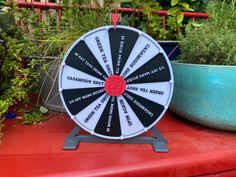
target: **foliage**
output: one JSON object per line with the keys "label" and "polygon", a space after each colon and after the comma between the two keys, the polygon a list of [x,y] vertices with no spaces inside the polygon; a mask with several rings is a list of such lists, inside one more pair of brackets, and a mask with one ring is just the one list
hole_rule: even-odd
{"label": "foliage", "polygon": [[236,65],[236,31],[231,29],[219,28],[209,26],[205,26],[195,30],[188,34],[186,38],[182,41],[181,42],[181,48],[180,46],[181,54],[181,61],[186,63],[205,64],[229,65]]}
{"label": "foliage", "polygon": [[[143,14],[135,14],[135,13],[130,16],[128,20],[123,20],[123,24],[133,24],[131,25],[139,28],[147,33],[157,40],[178,40],[181,36],[181,32],[184,32],[185,25],[189,22],[184,21],[184,16],[183,11],[194,11],[193,7],[198,10],[202,4],[206,3],[205,1],[185,0],[167,0],[169,1],[159,0],[158,1],[152,0],[145,1],[143,0],[131,0],[126,2],[125,6],[128,7],[143,9]],[[162,21],[162,17],[155,14],[155,11],[163,10],[167,10],[168,15],[166,21],[166,26],[163,30]],[[129,4],[126,3],[129,2]]]}
{"label": "foliage", "polygon": [[14,28],[11,27],[14,26],[15,22],[14,16],[13,15],[15,11],[14,4],[14,3],[8,1],[2,0],[0,0],[0,31],[3,31],[9,34],[13,34],[14,32]]}
{"label": "foliage", "polygon": [[[189,4],[190,7],[196,11],[200,12],[204,12],[205,10],[206,4],[210,1],[208,0],[153,0],[153,2],[157,2],[159,3],[161,7],[163,7],[164,10],[168,10],[172,7],[171,3],[172,4],[178,3],[177,4],[181,3],[185,3]],[[120,0],[120,2],[121,2],[123,6],[130,7],[132,4],[132,7],[136,7],[134,6],[135,2],[140,2],[136,0],[137,1],[129,0]],[[143,2],[145,2],[145,0],[140,1]],[[133,4],[131,3],[134,2]]]}
{"label": "foliage", "polygon": [[25,124],[34,125],[41,122],[48,120],[48,118],[47,114],[46,114],[48,110],[42,106],[39,108],[34,108],[30,110],[26,110],[24,109],[20,111],[23,113],[23,116],[18,116],[17,118],[22,120],[22,123]]}
{"label": "foliage", "polygon": [[[0,115],[3,115],[7,110],[9,106],[9,104],[7,100],[1,100],[0,98]],[[3,123],[4,119],[4,118],[0,116],[0,141],[2,136],[3,135],[1,131],[1,130],[4,125]]]}
{"label": "foliage", "polygon": [[19,101],[28,101],[28,93],[32,90],[35,85],[35,80],[37,79],[38,73],[33,71],[33,64],[29,67],[25,68],[22,67],[22,62],[23,58],[22,58],[21,54],[24,49],[24,46],[28,44],[19,41],[15,38],[13,38],[4,34],[3,33],[3,37],[6,42],[7,50],[6,60],[4,61],[3,66],[1,69],[1,76],[2,78],[0,88],[2,95],[1,93],[0,98],[4,103],[5,101],[5,105],[0,107],[0,111],[1,113],[0,115],[1,117],[6,110],[6,107],[5,109],[6,104],[8,107],[11,106]]}
{"label": "foliage", "polygon": [[236,29],[236,0],[216,0],[210,2],[207,7],[207,13],[209,14],[209,18],[208,21],[210,25],[213,25],[219,28],[234,29]]}
{"label": "foliage", "polygon": [[0,10],[3,8],[5,3],[4,0],[0,0]]}
{"label": "foliage", "polygon": [[187,2],[185,2],[182,0],[171,0],[171,5],[172,7],[168,9],[168,15],[172,16],[178,25],[179,25],[183,22],[184,16],[183,11],[194,11]]}
{"label": "foliage", "polygon": [[[19,102],[25,102],[29,101],[29,94],[35,88],[38,76],[40,75],[35,71],[35,67],[36,63],[34,59],[30,61],[27,67],[23,67],[24,59],[23,55],[28,46],[28,43],[23,36],[21,30],[17,26],[14,19],[17,9],[14,3],[10,2],[7,2],[4,4],[7,10],[3,14],[9,16],[11,21],[7,27],[8,28],[0,28],[0,38],[5,46],[6,49],[1,48],[0,52],[2,52],[1,55],[0,81],[0,130],[3,125],[4,114],[8,111],[9,107]],[[2,54],[6,51],[6,55]]]}
{"label": "foliage", "polygon": [[22,29],[26,32],[24,37],[29,43],[27,53],[25,53],[25,57],[34,56],[57,56],[62,57],[67,50],[70,45],[77,39],[85,33],[97,27],[110,24],[110,16],[109,12],[115,9],[115,7],[110,1],[104,4],[102,9],[97,2],[97,10],[93,10],[90,1],[84,1],[72,0],[74,1],[62,0],[63,11],[63,15],[59,22],[57,11],[53,10],[47,10],[45,15],[45,19],[40,25],[38,22],[38,16],[35,17],[35,9],[26,9],[22,10],[21,17],[23,24]]}
{"label": "foliage", "polygon": [[186,37],[181,43],[181,47],[180,48],[181,52],[180,61],[187,63],[205,64],[228,65],[236,65],[236,11],[235,0],[231,0],[230,2],[215,0],[208,4],[207,8],[209,15],[209,20],[205,22],[200,24],[192,30],[188,31]]}
{"label": "foliage", "polygon": [[[123,13],[122,24],[126,25],[130,25],[134,27],[138,28],[147,33],[157,40],[178,40],[182,38],[182,34],[185,34],[185,29],[190,27],[189,23],[193,23],[184,18],[183,11],[193,11],[204,12],[206,8],[205,7],[209,0],[151,0],[146,1],[144,0],[120,0],[122,7],[131,7],[135,9],[143,9],[145,13],[139,13],[138,14],[136,10],[132,15],[128,15]],[[168,14],[166,18],[166,24],[165,29],[163,29],[162,22],[162,17],[154,13],[160,10],[167,10]]]}

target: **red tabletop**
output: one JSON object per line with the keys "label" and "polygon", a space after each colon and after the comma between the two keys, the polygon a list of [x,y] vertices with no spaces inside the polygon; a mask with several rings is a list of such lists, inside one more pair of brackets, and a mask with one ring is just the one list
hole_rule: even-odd
{"label": "red tabletop", "polygon": [[225,132],[209,129],[187,121],[182,119],[168,111],[158,124],[157,127],[168,141],[169,153],[155,153],[151,145],[91,143],[80,143],[78,150],[63,150],[63,144],[67,135],[73,128],[75,124],[67,115],[61,114],[53,114],[49,120],[40,124],[31,126],[21,125],[20,121],[15,119],[5,120],[6,125],[3,130],[4,134],[0,148],[0,177],[29,177],[33,176],[61,177],[82,177],[86,176],[107,177],[107,176],[116,177],[120,176],[137,177],[141,176],[146,177],[161,177],[176,176],[180,177],[191,176],[229,176],[236,177],[236,133]]}

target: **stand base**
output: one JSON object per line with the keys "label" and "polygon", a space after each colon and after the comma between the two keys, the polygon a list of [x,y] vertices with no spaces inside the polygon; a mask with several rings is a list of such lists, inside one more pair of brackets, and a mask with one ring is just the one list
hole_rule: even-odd
{"label": "stand base", "polygon": [[152,144],[153,148],[155,152],[168,152],[167,142],[160,132],[154,127],[151,130],[153,134],[153,136],[140,136],[124,140],[115,140],[105,139],[91,135],[78,135],[78,134],[81,129],[79,126],[76,126],[69,134],[66,139],[64,143],[63,149],[66,150],[73,150],[77,149],[80,142],[102,143],[108,143],[127,144]]}

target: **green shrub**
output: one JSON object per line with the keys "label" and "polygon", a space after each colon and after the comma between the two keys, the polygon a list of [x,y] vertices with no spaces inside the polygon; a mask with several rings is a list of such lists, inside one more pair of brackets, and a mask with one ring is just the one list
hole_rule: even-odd
{"label": "green shrub", "polygon": [[216,0],[214,1],[210,1],[207,6],[207,13],[209,14],[209,18],[208,21],[210,25],[213,25],[219,28],[234,29],[236,29],[236,0]]}
{"label": "green shrub", "polygon": [[[14,3],[9,1],[3,1],[1,0],[0,3],[0,37],[1,42],[0,51],[0,112],[0,139],[2,135],[1,130],[3,126],[4,115],[8,110],[9,107],[19,102],[25,102],[29,100],[28,94],[32,91],[32,89],[35,85],[37,78],[38,73],[33,72],[33,66],[30,61],[29,67],[26,68],[22,67],[23,63],[23,59],[22,55],[25,49],[28,44],[21,35],[20,31],[15,22],[15,17],[16,7]],[[1,7],[6,7],[5,12],[1,11]]]}
{"label": "green shrub", "polygon": [[185,63],[204,64],[227,65],[236,65],[236,11],[235,0],[227,1],[222,1],[216,0],[209,3],[207,7],[207,11],[209,15],[209,19],[201,24],[196,25],[194,29],[187,31],[186,37],[181,41],[180,51],[181,49],[180,61]]}
{"label": "green shrub", "polygon": [[210,26],[203,26],[205,27],[198,28],[188,34],[186,38],[181,41],[181,45],[180,50],[181,50],[180,61],[185,63],[204,64],[227,65],[236,65],[236,31],[232,29],[218,28]]}

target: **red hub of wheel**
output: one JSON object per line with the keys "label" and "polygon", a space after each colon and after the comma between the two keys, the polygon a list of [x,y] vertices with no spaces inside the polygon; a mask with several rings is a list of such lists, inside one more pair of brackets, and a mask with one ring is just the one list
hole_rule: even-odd
{"label": "red hub of wheel", "polygon": [[108,77],[105,82],[105,91],[111,96],[118,96],[122,95],[126,88],[126,84],[124,79],[120,76],[116,75],[112,75]]}

